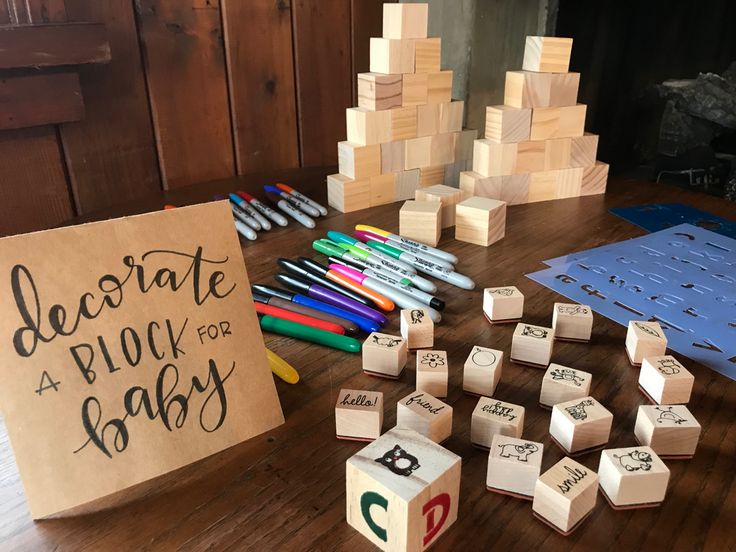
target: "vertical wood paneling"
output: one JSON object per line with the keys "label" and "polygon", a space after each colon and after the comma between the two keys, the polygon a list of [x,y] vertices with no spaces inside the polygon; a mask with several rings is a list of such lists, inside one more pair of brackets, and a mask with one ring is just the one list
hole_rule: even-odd
{"label": "vertical wood paneling", "polygon": [[66,0],[66,12],[70,20],[103,22],[106,26],[113,58],[110,64],[80,68],[80,72],[86,115],[83,121],[62,125],[61,134],[75,200],[80,214],[138,197],[161,188],[155,149],[155,145],[132,4],[129,0]]}
{"label": "vertical wood paneling", "polygon": [[155,128],[161,174],[166,188],[174,188],[233,175],[235,171],[219,0],[137,0],[136,6],[150,99]]}
{"label": "vertical wood paneling", "polygon": [[351,68],[352,104],[357,106],[357,84],[356,73],[369,72],[369,59],[370,37],[382,37],[382,17],[384,0],[351,0]]}
{"label": "vertical wood paneling", "polygon": [[329,165],[337,163],[337,142],[346,138],[345,109],[352,104],[350,20],[350,0],[293,0],[292,8],[293,12],[296,62],[298,111],[302,166]]}
{"label": "vertical wood paneling", "polygon": [[297,126],[291,12],[289,0],[252,1],[234,0],[221,0],[228,65],[228,76],[237,168],[239,174],[274,168],[299,167],[298,132]]}
{"label": "vertical wood paneling", "polygon": [[30,23],[37,24],[65,21],[68,19],[74,21],[74,17],[68,17],[65,5],[65,0],[31,0],[29,3]]}

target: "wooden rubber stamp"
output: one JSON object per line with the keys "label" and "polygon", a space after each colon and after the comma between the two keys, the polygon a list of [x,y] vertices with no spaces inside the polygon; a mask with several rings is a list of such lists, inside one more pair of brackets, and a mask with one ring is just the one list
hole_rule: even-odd
{"label": "wooden rubber stamp", "polygon": [[524,302],[524,295],[514,286],[502,286],[504,287],[485,288],[483,295],[483,312],[487,320],[492,324],[498,324],[516,322],[520,320],[523,314]]}
{"label": "wooden rubber stamp", "polygon": [[493,436],[489,453],[486,481],[487,490],[529,500],[533,499],[535,484],[540,475],[544,444],[498,434]]}
{"label": "wooden rubber stamp", "polygon": [[517,438],[521,437],[523,429],[525,409],[521,406],[486,397],[480,397],[471,417],[471,442],[476,446],[486,449],[490,449],[494,434],[498,434]]}
{"label": "wooden rubber stamp", "polygon": [[466,393],[477,396],[492,396],[502,375],[503,353],[502,351],[482,347],[475,345],[471,351],[464,365],[463,374],[463,389]]}
{"label": "wooden rubber stamp", "polygon": [[549,366],[543,377],[539,400],[540,406],[550,409],[556,404],[564,402],[568,402],[575,399],[581,399],[589,395],[592,379],[592,374],[553,363]]}
{"label": "wooden rubber stamp", "polygon": [[447,354],[445,351],[429,350],[419,350],[416,356],[416,387],[417,391],[424,391],[435,397],[442,398],[447,397],[448,377],[449,373],[448,368]]}
{"label": "wooden rubber stamp", "polygon": [[587,467],[569,458],[564,458],[539,477],[536,483],[532,508],[534,515],[542,521],[565,536],[573,532],[593,510],[596,504],[598,491],[598,475]]}
{"label": "wooden rubber stamp", "polygon": [[685,405],[640,405],[638,411],[634,430],[635,438],[640,444],[651,447],[661,458],[670,459],[687,459],[692,457],[696,450],[701,431],[701,426]]}
{"label": "wooden rubber stamp", "polygon": [[363,344],[362,353],[363,370],[366,374],[392,379],[399,378],[407,362],[407,345],[405,340],[400,337],[381,333],[373,332],[368,337]]}
{"label": "wooden rubber stamp", "polygon": [[540,368],[547,368],[550,362],[553,350],[554,338],[554,329],[522,323],[518,323],[514,332],[512,339],[512,345],[510,359],[514,362]]}
{"label": "wooden rubber stamp", "polygon": [[407,345],[410,350],[432,347],[434,342],[434,323],[426,311],[422,309],[402,309],[400,315],[400,332],[403,338],[407,341]]}
{"label": "wooden rubber stamp", "polygon": [[589,342],[591,337],[593,322],[593,316],[592,309],[587,305],[559,303],[554,303],[552,322],[552,327],[555,332],[555,339],[561,340],[585,342]]}
{"label": "wooden rubber stamp", "polygon": [[335,410],[336,436],[340,439],[367,441],[374,440],[380,436],[383,422],[383,393],[375,391],[341,389],[336,403]]}
{"label": "wooden rubber stamp", "polygon": [[603,446],[608,442],[613,419],[613,414],[596,400],[589,396],[583,398],[553,405],[549,431],[552,438],[559,447],[569,455],[579,455],[594,450]]}
{"label": "wooden rubber stamp", "polygon": [[411,430],[395,428],[390,430],[346,461],[346,521],[381,550],[390,551],[402,550],[421,551],[432,545],[457,519],[462,458]]}
{"label": "wooden rubber stamp", "polygon": [[661,356],[665,354],[667,346],[667,339],[659,323],[647,321],[629,321],[626,339],[626,349],[630,362],[635,366],[640,366],[644,357],[648,357]]}
{"label": "wooden rubber stamp", "polygon": [[397,409],[396,426],[412,429],[439,444],[451,436],[453,411],[452,407],[426,392],[414,391],[396,403]]}
{"label": "wooden rubber stamp", "polygon": [[659,506],[665,498],[670,475],[670,471],[652,448],[645,446],[602,450],[598,470],[599,483],[602,494],[614,509],[628,509],[652,507]]}
{"label": "wooden rubber stamp", "polygon": [[680,363],[673,356],[667,355],[652,357],[643,357],[638,383],[640,389],[654,404],[685,404],[689,402],[694,380],[694,376]]}

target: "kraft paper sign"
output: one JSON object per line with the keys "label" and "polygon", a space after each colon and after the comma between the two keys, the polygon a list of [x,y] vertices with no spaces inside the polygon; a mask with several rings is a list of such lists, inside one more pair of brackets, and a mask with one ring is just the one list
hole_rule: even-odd
{"label": "kraft paper sign", "polygon": [[0,405],[34,519],[49,516],[108,496],[222,450],[283,423],[283,417],[264,348],[241,251],[226,201],[0,239]]}

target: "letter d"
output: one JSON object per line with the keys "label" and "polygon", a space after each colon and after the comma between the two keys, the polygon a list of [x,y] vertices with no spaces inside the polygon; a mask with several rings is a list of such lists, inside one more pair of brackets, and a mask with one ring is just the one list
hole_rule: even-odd
{"label": "letter d", "polygon": [[[451,501],[448,493],[441,493],[428,501],[422,508],[422,513],[425,517],[427,522],[427,527],[423,542],[424,546],[427,546],[443,527],[449,514]],[[435,508],[441,507],[439,521],[435,522]]]}

